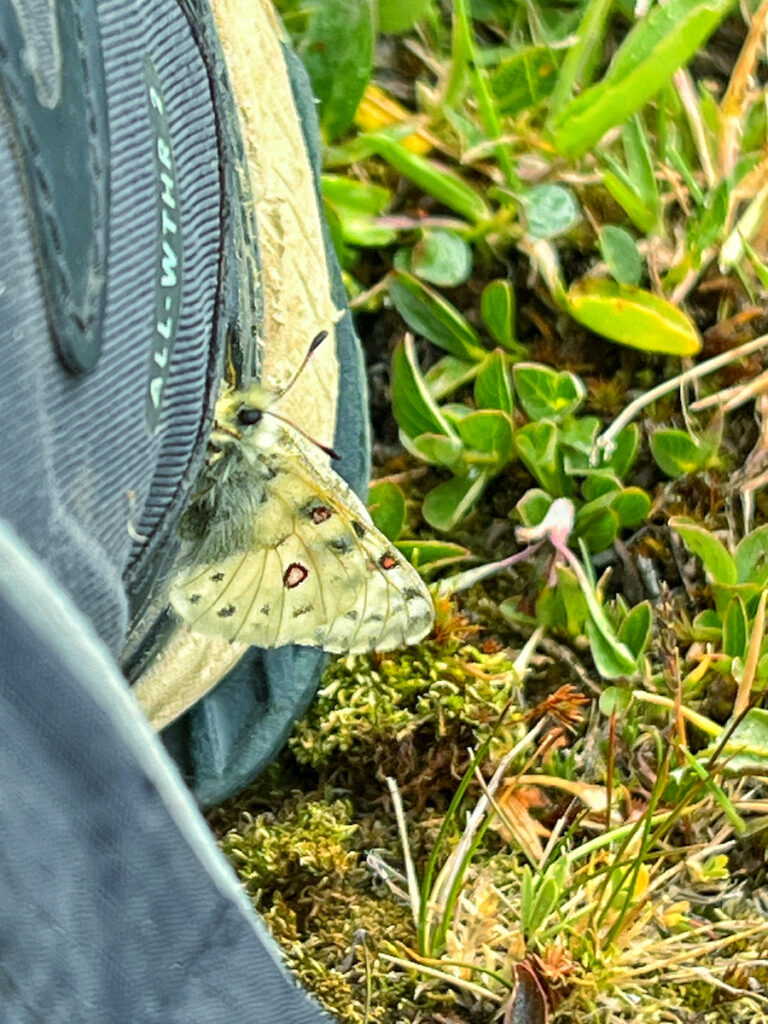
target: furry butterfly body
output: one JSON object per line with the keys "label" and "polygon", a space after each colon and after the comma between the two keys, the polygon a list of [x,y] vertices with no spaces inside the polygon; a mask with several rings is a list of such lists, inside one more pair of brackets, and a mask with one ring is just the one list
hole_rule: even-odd
{"label": "furry butterfly body", "polygon": [[170,594],[172,606],[197,631],[263,647],[296,644],[321,647],[334,653],[386,650],[420,640],[433,625],[432,599],[417,573],[374,526],[364,505],[329,465],[322,449],[289,424],[268,412],[276,397],[258,385],[244,391],[230,390],[218,402],[209,458],[195,495],[181,522],[183,549]]}

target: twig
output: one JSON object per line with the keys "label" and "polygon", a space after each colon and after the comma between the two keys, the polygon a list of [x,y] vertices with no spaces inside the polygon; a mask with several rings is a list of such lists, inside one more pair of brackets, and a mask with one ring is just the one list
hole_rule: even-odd
{"label": "twig", "polygon": [[768,333],[696,366],[671,379],[664,381],[629,404],[596,441],[592,453],[592,462],[596,465],[601,450],[609,452],[613,449],[616,437],[644,408],[661,397],[692,381],[700,378],[721,368],[738,359],[760,350],[768,345]]}

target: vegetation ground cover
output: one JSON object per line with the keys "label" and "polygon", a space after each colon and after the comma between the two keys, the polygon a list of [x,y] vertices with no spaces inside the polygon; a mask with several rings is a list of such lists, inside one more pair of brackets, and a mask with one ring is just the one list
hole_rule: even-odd
{"label": "vegetation ground cover", "polygon": [[439,615],[435,635],[416,649],[333,661],[315,701],[267,778],[210,817],[222,845],[300,978],[343,1022],[756,1021],[768,1019],[768,900],[765,895],[768,810],[768,641],[764,636],[768,585],[768,400],[765,396],[768,166],[765,44],[768,4],[681,0],[664,3],[430,0],[283,0],[281,14],[313,81],[324,138],[325,208],[369,362],[377,476],[369,501],[377,524],[433,583]]}

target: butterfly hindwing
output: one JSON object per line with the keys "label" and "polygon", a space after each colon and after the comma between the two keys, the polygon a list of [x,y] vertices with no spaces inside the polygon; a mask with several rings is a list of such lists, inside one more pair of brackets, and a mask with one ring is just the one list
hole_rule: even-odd
{"label": "butterfly hindwing", "polygon": [[295,430],[267,417],[240,437],[219,435],[217,455],[189,515],[195,529],[187,529],[188,544],[183,565],[172,582],[171,601],[177,612],[197,631],[265,647],[293,644],[319,646],[334,653],[389,649],[419,640],[432,626],[433,610],[428,592],[417,573],[374,526],[364,505],[324,460],[324,454]]}

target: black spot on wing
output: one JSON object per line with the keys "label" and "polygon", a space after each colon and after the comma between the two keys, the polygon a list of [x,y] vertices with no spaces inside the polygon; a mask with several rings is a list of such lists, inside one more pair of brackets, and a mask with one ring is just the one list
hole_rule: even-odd
{"label": "black spot on wing", "polygon": [[224,572],[217,571],[211,575],[210,580],[213,582],[219,582],[224,580]]}
{"label": "black spot on wing", "polygon": [[366,529],[363,524],[358,521],[353,519],[351,523],[353,529],[358,538],[363,539],[366,535]]}
{"label": "black spot on wing", "polygon": [[296,618],[301,616],[307,614],[312,611],[314,606],[310,603],[308,604],[296,609],[292,613],[292,617]]}
{"label": "black spot on wing", "polygon": [[229,618],[235,613],[236,609],[235,605],[230,604],[221,608],[217,613],[219,617],[224,618]]}
{"label": "black spot on wing", "polygon": [[344,614],[344,617],[352,621],[357,620],[358,616],[358,612],[353,609]]}
{"label": "black spot on wing", "polygon": [[189,597],[189,603],[194,605],[200,602],[202,594],[194,594]]}
{"label": "black spot on wing", "polygon": [[350,536],[343,534],[327,542],[328,548],[337,553],[342,554],[346,554],[351,552],[355,546],[354,542]]}

